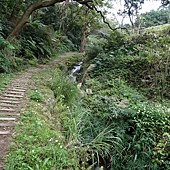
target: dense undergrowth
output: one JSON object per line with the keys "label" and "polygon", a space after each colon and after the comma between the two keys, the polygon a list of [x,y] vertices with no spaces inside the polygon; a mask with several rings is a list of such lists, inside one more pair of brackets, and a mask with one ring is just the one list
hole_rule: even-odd
{"label": "dense undergrowth", "polygon": [[25,170],[29,169],[34,170],[47,170],[51,169],[60,170],[66,169],[73,170],[89,170],[97,168],[108,170],[170,170],[170,135],[169,80],[169,33],[148,33],[144,35],[135,36],[130,38],[118,32],[115,32],[105,40],[102,37],[103,45],[100,40],[98,48],[90,46],[88,51],[89,57],[86,62],[95,64],[94,70],[90,71],[84,71],[89,69],[83,68],[82,79],[79,74],[79,80],[83,85],[81,89],[77,89],[77,83],[71,82],[68,76],[68,72],[72,64],[83,59],[75,56],[58,65],[53,65],[50,69],[45,68],[33,77],[33,84],[30,84],[31,89],[27,92],[28,102],[27,106],[22,109],[22,115],[16,129],[16,133],[7,158],[6,170]]}
{"label": "dense undergrowth", "polygon": [[86,79],[84,82],[84,90],[90,88],[92,93],[83,99],[84,103],[83,102],[84,107],[89,109],[90,114],[88,120],[87,127],[93,127],[91,131],[89,130],[85,131],[86,137],[91,139],[103,129],[107,127],[107,131],[112,130],[109,136],[114,136],[117,140],[119,137],[119,146],[114,145],[109,149],[110,159],[106,156],[102,153],[98,153],[106,163],[101,164],[107,165],[110,160],[110,169],[157,169],[170,169],[170,161],[169,157],[170,153],[170,124],[169,93],[170,95],[169,87],[170,81],[169,77],[170,73],[169,50],[170,37],[169,28],[161,32],[148,32],[144,34],[136,36],[128,37],[118,32],[112,33],[110,37],[103,41],[103,49],[95,47],[89,50],[90,62],[96,65],[95,69],[90,73],[86,74]]}
{"label": "dense undergrowth", "polygon": [[69,40],[67,36],[63,36],[62,34],[57,31],[54,31],[53,27],[47,26],[42,24],[34,23],[34,22],[24,26],[20,34],[20,36],[16,37],[9,41],[4,33],[4,29],[3,31],[0,24],[0,73],[9,73],[23,70],[32,66],[36,66],[39,63],[45,63],[47,62],[55,56],[60,54],[64,52],[73,51],[76,49],[74,44]]}

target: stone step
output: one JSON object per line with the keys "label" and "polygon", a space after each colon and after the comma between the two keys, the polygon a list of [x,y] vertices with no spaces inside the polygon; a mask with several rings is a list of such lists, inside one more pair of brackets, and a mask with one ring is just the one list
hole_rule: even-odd
{"label": "stone step", "polygon": [[22,82],[27,82],[28,81],[28,77],[27,79],[25,76],[21,77],[18,79],[17,78],[15,82],[12,83],[16,85],[21,85]]}
{"label": "stone step", "polygon": [[24,83],[18,84],[13,84],[15,83],[11,84],[11,86],[18,89],[18,88],[25,89],[26,88]]}
{"label": "stone step", "polygon": [[[21,87],[23,83],[21,83],[26,81],[24,80],[16,80],[18,81],[14,82],[11,84],[12,86]],[[23,77],[22,79],[24,79]]]}
{"label": "stone step", "polygon": [[0,121],[15,121],[16,119],[17,118],[9,117],[0,117]]}
{"label": "stone step", "polygon": [[0,135],[8,135],[12,133],[9,131],[1,131],[0,129]]}
{"label": "stone step", "polygon": [[17,98],[5,97],[0,97],[0,103],[1,101],[1,100],[5,100],[14,101],[20,101],[21,99],[22,98]]}
{"label": "stone step", "polygon": [[8,127],[15,126],[16,122],[0,122],[0,127]]}
{"label": "stone step", "polygon": [[18,80],[14,83],[13,84],[13,85],[18,86],[22,86],[22,85],[27,83],[28,81],[28,79],[24,77],[22,77],[22,80]]}
{"label": "stone step", "polygon": [[20,88],[21,89],[17,88],[13,88],[9,90],[11,90],[11,91],[24,92],[26,91],[26,89]]}
{"label": "stone step", "polygon": [[12,86],[13,89],[20,90],[26,90],[26,87],[20,86]]}
{"label": "stone step", "polygon": [[6,116],[12,116],[16,117],[20,116],[20,113],[12,112],[14,113],[8,112],[4,112],[0,113],[0,115],[1,117]]}
{"label": "stone step", "polygon": [[0,113],[7,112],[15,112],[17,110],[13,109],[5,108],[0,108]]}
{"label": "stone step", "polygon": [[16,82],[11,84],[13,85],[12,86],[20,87],[22,85]]}
{"label": "stone step", "polygon": [[13,86],[12,84],[12,88],[18,89],[22,89],[25,90],[26,88],[26,84],[22,84],[22,86]]}
{"label": "stone step", "polygon": [[6,97],[19,98],[23,98],[23,96],[21,95],[9,94],[3,94],[2,97]]}
{"label": "stone step", "polygon": [[0,103],[6,103],[16,105],[22,103],[18,101],[12,101],[3,99],[2,101],[0,98]]}
{"label": "stone step", "polygon": [[24,95],[24,93],[22,92],[14,91],[8,90],[4,92],[7,94],[13,94],[20,95]]}
{"label": "stone step", "polygon": [[11,108],[16,108],[17,107],[16,103],[14,106],[14,104],[6,103],[0,103],[0,108],[4,107],[2,108],[6,107],[9,108],[13,107]]}

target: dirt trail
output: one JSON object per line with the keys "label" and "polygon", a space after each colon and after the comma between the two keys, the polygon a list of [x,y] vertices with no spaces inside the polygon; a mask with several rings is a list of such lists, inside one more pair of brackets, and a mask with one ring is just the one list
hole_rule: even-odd
{"label": "dirt trail", "polygon": [[10,84],[8,86],[3,92],[1,96],[0,97],[0,170],[3,170],[4,164],[4,158],[8,149],[8,146],[11,141],[12,137],[12,134],[16,132],[14,132],[14,127],[17,121],[17,119],[20,115],[20,112],[19,112],[23,102],[24,95],[26,91],[28,83],[32,75],[33,74],[39,70],[39,68],[32,68],[34,69],[30,69],[26,72],[17,76],[15,80]]}
{"label": "dirt trail", "polygon": [[45,65],[40,65],[36,68],[31,68],[29,69],[25,72],[17,76],[12,83],[8,85],[8,86],[3,92],[0,96],[0,170],[3,170],[5,157],[8,150],[8,147],[12,139],[12,135],[15,133],[14,128],[14,127],[17,122],[18,117],[19,119],[20,114],[20,110],[22,106],[24,103],[24,96],[27,89],[27,86],[32,75],[34,74],[41,69],[45,67],[49,67],[52,64],[56,63],[61,62],[64,57],[70,55],[75,54],[73,53],[66,54],[58,57],[56,60],[52,61]]}

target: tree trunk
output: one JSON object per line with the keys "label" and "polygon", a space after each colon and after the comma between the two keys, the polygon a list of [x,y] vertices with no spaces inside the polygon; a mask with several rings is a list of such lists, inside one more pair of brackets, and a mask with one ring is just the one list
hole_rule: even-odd
{"label": "tree trunk", "polygon": [[25,12],[18,23],[13,30],[9,35],[7,38],[7,40],[10,40],[14,37],[18,35],[24,25],[28,22],[29,22],[29,17],[32,13],[34,11],[41,8],[51,6],[55,4],[56,3],[58,3],[63,1],[65,0],[53,0],[43,1],[39,0],[35,2],[30,5]]}
{"label": "tree trunk", "polygon": [[129,14],[129,17],[132,29],[132,33],[136,32],[135,31],[135,29],[133,19],[133,14],[131,17]]}
{"label": "tree trunk", "polygon": [[10,27],[13,28],[15,27],[18,21],[18,20],[20,9],[21,0],[16,0],[15,4],[13,8],[13,10],[10,17],[10,23],[11,21]]}
{"label": "tree trunk", "polygon": [[86,36],[87,24],[84,24],[82,30],[81,44],[80,48],[80,52],[83,53],[84,53],[85,49],[85,42]]}
{"label": "tree trunk", "polygon": [[141,26],[142,22],[141,19],[139,19],[139,23],[137,32],[138,36],[140,34]]}

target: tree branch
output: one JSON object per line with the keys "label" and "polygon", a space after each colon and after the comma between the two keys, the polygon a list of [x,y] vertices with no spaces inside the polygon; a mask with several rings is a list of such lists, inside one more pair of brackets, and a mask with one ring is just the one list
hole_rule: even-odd
{"label": "tree branch", "polygon": [[124,27],[120,27],[112,28],[110,24],[107,22],[105,17],[102,12],[97,9],[96,6],[93,6],[94,10],[98,13],[99,13],[102,18],[104,23],[108,25],[108,26],[112,31],[116,31],[118,29],[125,29],[129,35],[128,29]]}
{"label": "tree branch", "polygon": [[37,1],[33,3],[28,7],[20,20],[13,30],[7,38],[7,40],[8,40],[18,35],[24,25],[28,22],[29,22],[29,17],[32,13],[34,11],[41,8],[45,7],[52,6],[57,3],[65,1],[63,0],[49,0],[47,1]]}

